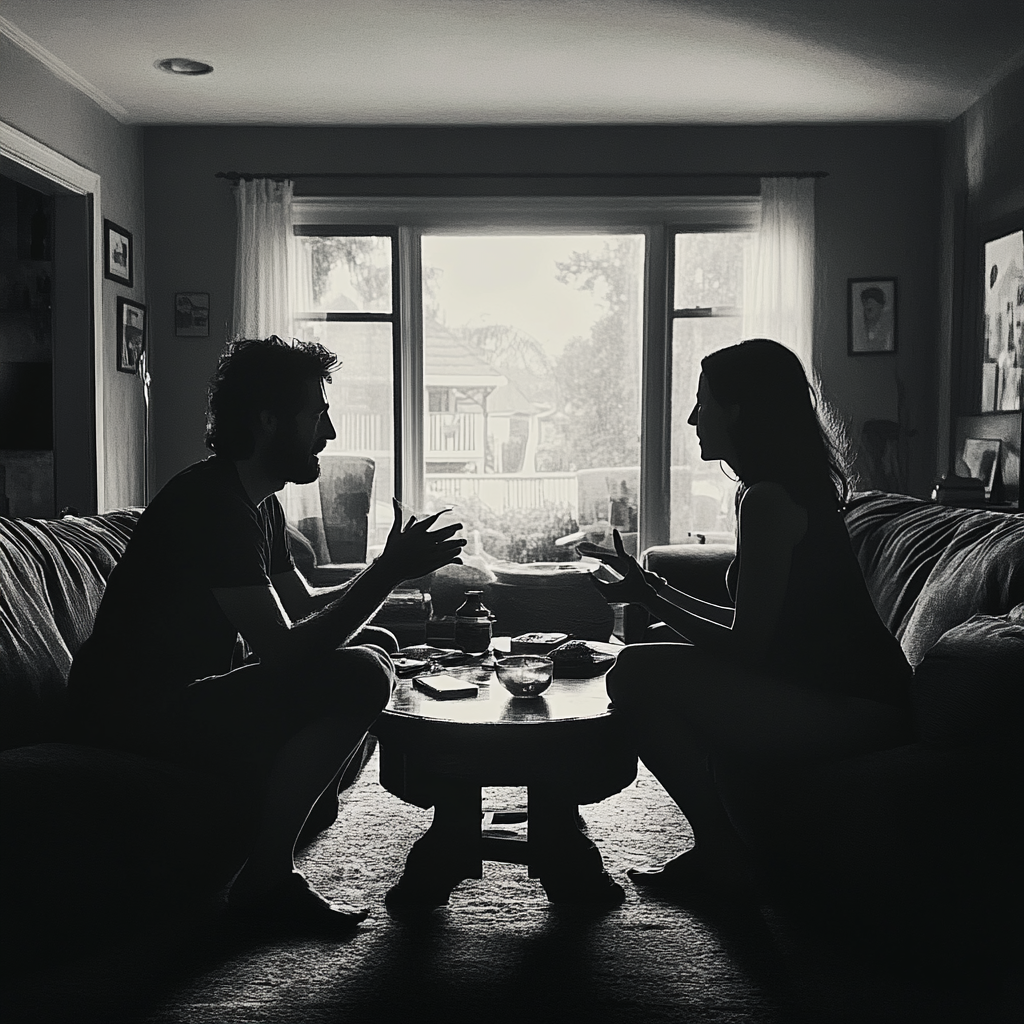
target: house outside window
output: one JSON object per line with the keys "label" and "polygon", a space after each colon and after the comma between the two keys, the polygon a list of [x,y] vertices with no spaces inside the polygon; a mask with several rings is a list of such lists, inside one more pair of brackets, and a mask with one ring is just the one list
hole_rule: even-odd
{"label": "house outside window", "polygon": [[465,525],[469,554],[491,561],[574,560],[573,536],[610,541],[610,529],[617,526],[631,549],[731,531],[733,483],[718,464],[702,464],[687,418],[692,407],[702,355],[739,339],[746,252],[759,209],[756,197],[673,201],[496,200],[295,200],[294,214],[298,259],[295,334],[334,349],[343,363],[327,393],[338,435],[323,458],[366,457],[375,467],[370,505],[369,558],[381,549],[392,521],[390,495],[397,494],[409,513],[424,514],[448,507]]}

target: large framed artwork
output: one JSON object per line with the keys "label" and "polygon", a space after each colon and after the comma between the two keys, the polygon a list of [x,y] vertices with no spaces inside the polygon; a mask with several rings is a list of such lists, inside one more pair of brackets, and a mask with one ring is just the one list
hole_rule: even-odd
{"label": "large framed artwork", "polygon": [[848,351],[850,355],[893,354],[897,348],[897,283],[895,278],[860,278],[848,280]]}
{"label": "large framed artwork", "polygon": [[104,219],[104,277],[129,287],[133,287],[133,238],[131,233],[109,220]]}
{"label": "large framed artwork", "polygon": [[139,372],[139,360],[145,348],[146,306],[118,296],[117,305],[117,371],[135,374]]}
{"label": "large framed artwork", "polygon": [[991,226],[983,235],[983,272],[981,295],[981,356],[980,409],[982,413],[1015,411],[1022,409],[1022,382],[1024,335],[1024,213],[1015,227],[1007,222]]}

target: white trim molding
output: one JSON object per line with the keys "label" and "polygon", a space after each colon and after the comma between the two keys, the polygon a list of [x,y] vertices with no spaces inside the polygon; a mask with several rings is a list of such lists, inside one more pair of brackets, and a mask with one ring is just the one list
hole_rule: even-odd
{"label": "white trim molding", "polygon": [[100,175],[71,160],[0,120],[0,155],[17,163],[77,194],[91,196],[92,258],[91,274],[92,278],[95,442],[97,511],[106,511],[105,463],[105,422],[104,395],[105,367],[103,335],[103,231]]}
{"label": "white trim molding", "polygon": [[127,110],[96,87],[8,20],[0,15],[0,34],[6,37],[45,66],[50,72],[86,96],[121,123],[128,124],[132,123],[131,116]]}

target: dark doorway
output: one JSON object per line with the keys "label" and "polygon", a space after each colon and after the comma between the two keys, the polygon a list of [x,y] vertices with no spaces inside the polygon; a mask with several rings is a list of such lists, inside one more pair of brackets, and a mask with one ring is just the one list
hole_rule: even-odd
{"label": "dark doorway", "polygon": [[16,517],[52,517],[68,506],[83,514],[96,511],[90,197],[76,194],[12,161],[0,157],[0,514]]}

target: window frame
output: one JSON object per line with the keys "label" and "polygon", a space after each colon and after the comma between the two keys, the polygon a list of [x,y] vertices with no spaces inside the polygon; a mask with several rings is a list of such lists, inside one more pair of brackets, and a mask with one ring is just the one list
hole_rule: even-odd
{"label": "window frame", "polygon": [[405,429],[425,421],[421,236],[425,234],[639,234],[645,237],[641,379],[641,451],[638,549],[669,542],[671,430],[672,328],[679,311],[674,308],[675,237],[679,232],[755,231],[760,218],[760,196],[723,196],[610,198],[606,197],[304,197],[293,200],[293,234],[298,235],[387,236],[392,238],[392,314],[326,313],[306,321],[391,322],[393,326],[395,488],[398,499],[411,507],[422,507],[424,493],[424,438],[422,429]]}

